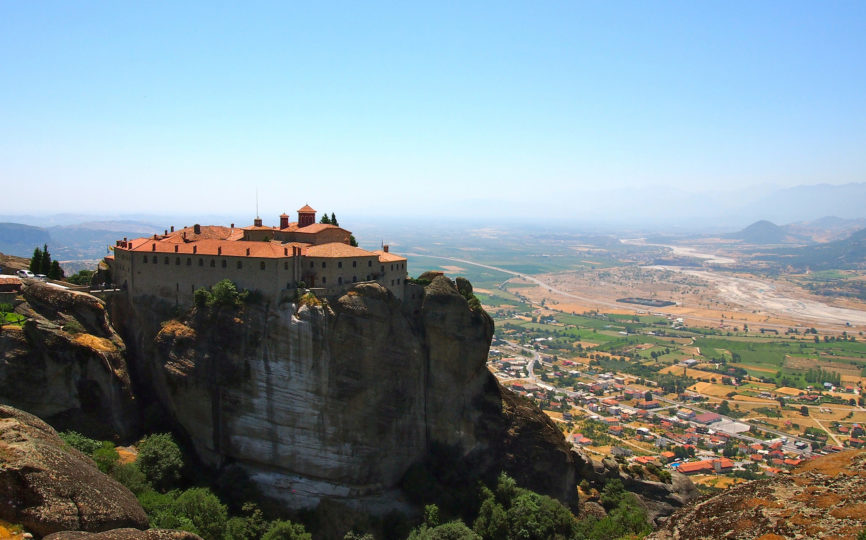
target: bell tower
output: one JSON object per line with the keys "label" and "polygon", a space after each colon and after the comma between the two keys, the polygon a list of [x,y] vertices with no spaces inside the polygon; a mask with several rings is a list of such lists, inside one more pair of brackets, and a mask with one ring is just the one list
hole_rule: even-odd
{"label": "bell tower", "polygon": [[314,224],[316,221],[315,219],[316,211],[308,205],[306,205],[298,210],[298,227],[301,228]]}

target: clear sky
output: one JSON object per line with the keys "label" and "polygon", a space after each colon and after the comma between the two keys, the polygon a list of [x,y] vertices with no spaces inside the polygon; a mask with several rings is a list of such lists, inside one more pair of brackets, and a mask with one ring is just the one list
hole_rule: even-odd
{"label": "clear sky", "polygon": [[477,206],[487,212],[524,206],[533,211],[564,208],[593,191],[654,186],[692,191],[866,181],[866,2],[427,2],[32,2],[0,1],[0,212],[234,212],[239,206],[254,211],[256,187],[263,217],[306,204],[352,214],[365,209],[417,215],[450,215]]}

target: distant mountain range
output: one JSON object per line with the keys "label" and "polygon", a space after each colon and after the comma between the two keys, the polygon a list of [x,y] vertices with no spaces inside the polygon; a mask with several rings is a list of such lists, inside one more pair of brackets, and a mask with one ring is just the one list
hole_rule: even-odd
{"label": "distant mountain range", "polygon": [[108,252],[108,246],[113,245],[116,240],[126,237],[132,238],[152,234],[159,229],[155,226],[143,222],[127,221],[89,221],[72,225],[53,226],[44,228],[16,223],[0,223],[0,253],[23,257],[30,257],[36,247],[41,247],[47,244],[53,258],[62,261],[72,260],[76,261],[102,259]]}
{"label": "distant mountain range", "polygon": [[844,239],[835,241],[794,248],[782,248],[774,251],[770,257],[777,263],[800,269],[807,269],[813,271],[835,269],[861,269],[866,268],[866,229],[862,229]]}
{"label": "distant mountain range", "polygon": [[780,226],[768,220],[758,221],[738,232],[724,235],[725,238],[737,239],[749,244],[762,245],[826,243],[847,238],[857,231],[866,228],[866,219],[846,219],[833,216],[821,218],[813,221],[798,222]]}

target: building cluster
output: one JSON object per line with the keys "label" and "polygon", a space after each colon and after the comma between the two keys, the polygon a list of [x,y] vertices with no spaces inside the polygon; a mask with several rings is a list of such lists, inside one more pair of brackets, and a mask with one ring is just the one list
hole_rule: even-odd
{"label": "building cluster", "polygon": [[402,300],[407,276],[407,258],[390,253],[388,246],[382,246],[382,250],[370,251],[353,246],[351,232],[336,225],[316,222],[316,211],[308,206],[298,209],[298,221],[290,222],[287,214],[279,216],[279,226],[264,226],[258,216],[250,227],[196,225],[176,230],[172,227],[161,234],[129,240],[125,238],[116,242],[112,255],[106,258],[114,283],[134,297],[151,295],[179,304],[191,304],[195,289],[212,286],[223,279],[229,279],[240,288],[259,292],[268,298],[278,302],[286,292],[302,286],[320,291],[325,295],[337,294],[360,282],[378,282]]}

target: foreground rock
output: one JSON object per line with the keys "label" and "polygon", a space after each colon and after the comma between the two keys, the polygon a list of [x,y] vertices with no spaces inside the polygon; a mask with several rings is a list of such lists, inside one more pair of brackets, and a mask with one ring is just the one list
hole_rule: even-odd
{"label": "foreground rock", "polygon": [[36,417],[5,405],[0,406],[0,519],[19,524],[36,534],[44,535],[59,531],[76,530],[97,532],[124,527],[146,528],[148,524],[147,516],[132,493],[126,488],[98,470],[92,460],[66,445],[51,427]]}
{"label": "foreground rock", "polygon": [[647,538],[655,540],[694,540],[710,538],[739,539],[765,539],[824,538],[855,539],[866,525],[866,451],[854,450],[817,458],[797,467],[791,474],[737,485],[719,494],[683,508],[672,515],[662,528]]}
{"label": "foreground rock", "polygon": [[38,282],[26,286],[23,293],[26,301],[15,310],[29,319],[22,328],[6,326],[0,332],[0,401],[39,416],[59,429],[72,429],[100,439],[129,438],[136,434],[138,417],[125,358],[125,345],[110,324],[102,301],[88,294],[69,291]]}

